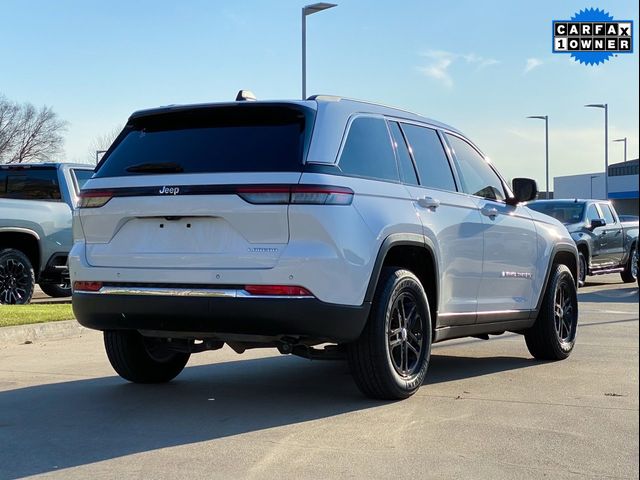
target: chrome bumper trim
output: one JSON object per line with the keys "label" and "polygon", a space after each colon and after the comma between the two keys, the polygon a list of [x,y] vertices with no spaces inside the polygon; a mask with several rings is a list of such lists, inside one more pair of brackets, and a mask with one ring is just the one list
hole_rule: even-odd
{"label": "chrome bumper trim", "polygon": [[88,291],[83,291],[77,292],[84,294],[107,295],[142,296],[161,296],[184,297],[203,297],[226,298],[247,298],[256,299],[260,298],[295,299],[306,299],[313,298],[313,296],[296,296],[274,295],[253,295],[243,289],[199,289],[177,288],[149,287],[136,287],[104,286],[99,290],[94,292]]}

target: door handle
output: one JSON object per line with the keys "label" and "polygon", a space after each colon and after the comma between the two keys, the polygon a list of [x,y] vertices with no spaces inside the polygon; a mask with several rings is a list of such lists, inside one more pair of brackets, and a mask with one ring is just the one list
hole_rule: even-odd
{"label": "door handle", "polygon": [[426,196],[417,200],[418,205],[424,208],[431,208],[435,209],[440,205],[440,201],[431,197]]}
{"label": "door handle", "polygon": [[493,219],[499,214],[498,210],[494,207],[487,207],[485,206],[480,210],[482,214]]}

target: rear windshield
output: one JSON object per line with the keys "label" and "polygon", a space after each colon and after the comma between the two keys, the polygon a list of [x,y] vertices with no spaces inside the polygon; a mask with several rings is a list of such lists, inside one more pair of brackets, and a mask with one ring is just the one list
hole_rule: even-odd
{"label": "rear windshield", "polygon": [[200,108],[172,112],[133,119],[98,166],[95,178],[151,174],[287,171],[301,171],[304,155],[312,127],[314,111],[302,106],[235,105],[222,107]]}
{"label": "rear windshield", "polygon": [[58,179],[57,170],[54,168],[37,168],[23,167],[25,168],[7,169],[0,169],[0,198],[6,198],[28,200],[36,200],[61,201],[61,194]]}
{"label": "rear windshield", "polygon": [[571,224],[580,222],[582,220],[584,211],[584,204],[572,202],[556,203],[548,203],[531,203],[527,205],[530,208],[539,212],[555,218],[564,224]]}

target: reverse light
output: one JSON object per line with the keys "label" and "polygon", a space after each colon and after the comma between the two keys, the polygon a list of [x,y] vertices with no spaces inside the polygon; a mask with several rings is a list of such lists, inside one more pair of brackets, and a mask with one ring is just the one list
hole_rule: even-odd
{"label": "reverse light", "polygon": [[81,191],[79,195],[79,199],[78,208],[97,208],[101,207],[107,203],[113,196],[113,192],[108,190],[91,190],[89,191]]}
{"label": "reverse light", "polygon": [[102,288],[103,284],[102,282],[94,281],[75,281],[73,284],[73,291],[82,292],[97,292]]}
{"label": "reverse light", "polygon": [[313,295],[307,289],[298,286],[276,285],[247,285],[243,288],[252,295],[271,296],[293,296],[312,297]]}
{"label": "reverse light", "polygon": [[250,186],[238,188],[236,193],[247,202],[254,204],[295,204],[318,205],[351,205],[354,193],[350,188],[344,187],[320,185],[275,185],[273,186]]}

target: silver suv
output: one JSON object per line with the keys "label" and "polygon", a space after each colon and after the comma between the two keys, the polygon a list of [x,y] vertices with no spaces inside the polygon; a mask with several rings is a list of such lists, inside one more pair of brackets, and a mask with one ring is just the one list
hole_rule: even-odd
{"label": "silver suv", "polygon": [[135,382],[167,382],[179,374],[193,352],[221,348],[225,343],[239,353],[249,348],[268,347],[312,358],[347,357],[358,387],[371,398],[405,398],[416,391],[425,379],[432,343],[453,338],[515,332],[523,334],[532,356],[543,359],[566,359],[574,345],[578,315],[576,292],[577,250],[562,223],[519,204],[536,197],[535,181],[517,178],[511,190],[478,148],[454,128],[399,109],[334,97],[316,96],[303,101],[225,103],[158,108],[134,113],[83,189],[74,224],[75,243],[69,257],[75,314],[82,325],[104,331],[105,347],[112,366],[123,378]]}

